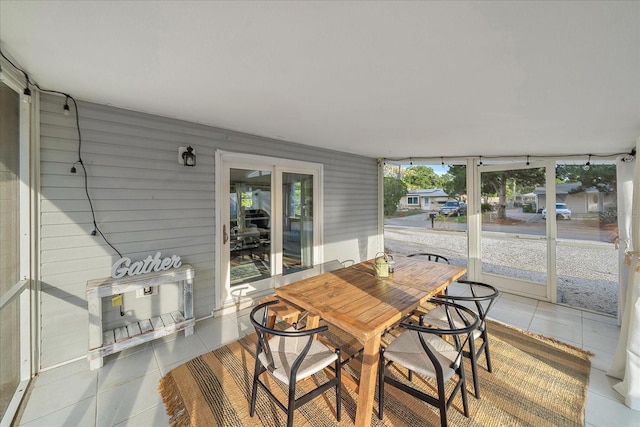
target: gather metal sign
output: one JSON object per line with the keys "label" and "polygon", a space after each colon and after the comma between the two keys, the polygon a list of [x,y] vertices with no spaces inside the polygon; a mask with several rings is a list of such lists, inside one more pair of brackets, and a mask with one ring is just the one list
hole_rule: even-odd
{"label": "gather metal sign", "polygon": [[161,258],[161,253],[157,252],[154,256],[149,255],[148,257],[143,260],[133,262],[129,257],[121,257],[113,266],[111,272],[111,278],[118,279],[123,277],[126,275],[133,276],[140,275],[152,272],[156,272],[170,269],[180,267],[182,264],[180,257],[176,255],[173,255],[169,257]]}

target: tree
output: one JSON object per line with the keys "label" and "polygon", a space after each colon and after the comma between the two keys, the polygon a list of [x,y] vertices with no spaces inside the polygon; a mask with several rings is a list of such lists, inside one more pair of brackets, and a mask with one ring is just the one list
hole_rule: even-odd
{"label": "tree", "polygon": [[384,215],[391,215],[395,213],[397,209],[398,203],[402,197],[407,194],[407,187],[405,183],[399,179],[392,177],[384,177]]}
{"label": "tree", "polygon": [[545,177],[544,168],[536,168],[534,169],[512,170],[507,170],[492,172],[481,172],[481,190],[483,194],[497,194],[498,200],[498,208],[497,215],[499,219],[506,219],[506,209],[507,189],[510,182],[513,186],[514,180],[518,189],[531,189],[537,186],[543,185],[545,181]]}
{"label": "tree", "polygon": [[401,178],[408,188],[413,189],[417,189],[440,188],[442,183],[440,176],[436,174],[432,167],[422,165],[408,167],[405,171],[403,177]]}
{"label": "tree", "polygon": [[617,181],[616,166],[613,164],[599,164],[597,165],[591,165],[586,171],[582,165],[559,165],[556,169],[556,176],[562,182],[578,182],[582,184],[570,192],[574,193],[581,192],[590,188],[594,188],[603,193],[615,194],[617,190]]}
{"label": "tree", "polygon": [[459,198],[461,194],[466,194],[466,165],[450,165],[447,173],[443,175],[442,180],[443,185],[442,186],[444,191],[452,198]]}

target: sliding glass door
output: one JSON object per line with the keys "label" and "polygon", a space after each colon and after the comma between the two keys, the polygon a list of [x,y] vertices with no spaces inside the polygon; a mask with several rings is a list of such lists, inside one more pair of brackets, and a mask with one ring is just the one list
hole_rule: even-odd
{"label": "sliding glass door", "polygon": [[307,174],[283,172],[282,177],[282,246],[283,250],[282,259],[282,274],[289,274],[313,267],[314,263],[313,255],[314,239],[313,226],[314,222],[313,211],[313,174]]}
{"label": "sliding glass door", "polygon": [[273,210],[271,204],[272,170],[244,169],[230,167],[229,174],[228,198],[229,202],[229,220],[226,225],[228,233],[224,226],[222,231],[229,234],[227,247],[229,261],[230,286],[234,286],[244,283],[255,282],[272,276],[271,259],[271,214]]}
{"label": "sliding glass door", "polygon": [[218,287],[218,308],[232,304],[236,304],[261,293],[268,293],[278,285],[295,279],[296,274],[312,268],[319,262],[320,242],[319,205],[313,202],[320,198],[319,186],[322,166],[310,163],[295,162],[271,158],[230,153],[217,153],[217,164],[221,168],[217,172],[219,203],[219,235],[218,240],[219,258],[218,276],[222,285]]}

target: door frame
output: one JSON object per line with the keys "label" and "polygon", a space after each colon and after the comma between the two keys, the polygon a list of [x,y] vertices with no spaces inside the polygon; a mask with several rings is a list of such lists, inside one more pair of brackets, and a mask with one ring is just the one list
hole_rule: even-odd
{"label": "door frame", "polygon": [[[555,303],[557,299],[556,264],[557,231],[555,213],[555,160],[531,161],[529,165],[523,162],[503,162],[496,164],[479,164],[480,158],[476,157],[467,159],[467,176],[468,202],[467,210],[468,214],[468,275],[471,280],[491,283],[504,291]],[[547,279],[545,284],[482,272],[482,252],[481,248],[482,240],[481,183],[481,173],[509,169],[531,169],[545,166],[545,182],[548,211],[545,236],[546,246]]]}
{"label": "door frame", "polygon": [[[215,239],[215,267],[214,312],[231,306],[240,307],[245,305],[240,299],[245,298],[247,306],[253,304],[253,297],[272,293],[275,288],[302,278],[308,276],[308,270],[282,276],[282,196],[281,192],[283,172],[311,174],[313,178],[314,195],[313,200],[313,234],[314,238],[313,249],[314,266],[323,264],[323,168],[323,164],[250,154],[216,150],[215,155],[215,222],[216,226]],[[227,194],[230,183],[227,171],[230,167],[242,169],[272,170],[272,181],[271,202],[272,206],[271,221],[271,261],[272,277],[253,282],[260,286],[239,298],[231,295],[230,283],[229,256],[226,249],[228,242],[223,241],[223,228],[229,221],[229,204]]]}
{"label": "door frame", "polygon": [[[19,306],[19,350],[20,356],[19,377],[20,381],[8,406],[0,422],[0,426],[10,426],[25,395],[32,377],[39,371],[39,316],[38,312],[39,290],[38,281],[33,279],[39,276],[38,262],[39,210],[39,118],[40,99],[38,90],[33,90],[30,103],[19,101],[19,134],[18,138],[19,166],[19,188],[18,192],[19,220],[19,263],[18,268],[19,280],[1,299],[3,308],[17,299]],[[25,86],[20,76],[14,73],[3,60],[3,83],[18,94],[20,98]]]}

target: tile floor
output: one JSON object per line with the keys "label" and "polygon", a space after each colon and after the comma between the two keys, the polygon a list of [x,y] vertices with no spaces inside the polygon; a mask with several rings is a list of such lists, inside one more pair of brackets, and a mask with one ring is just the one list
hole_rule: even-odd
{"label": "tile floor", "polygon": [[[242,336],[251,330],[246,310],[236,315],[208,319],[197,322],[194,335],[187,337],[182,333],[139,346],[106,358],[104,368],[91,372],[85,359],[42,373],[36,380],[20,422],[19,426],[164,426],[169,424],[163,403],[157,390],[160,378],[175,366]],[[612,318],[565,307],[507,294],[502,294],[488,317],[520,328],[561,340],[595,353],[593,358],[586,411],[586,426],[610,427],[640,426],[640,412],[633,412],[623,404],[621,397],[610,386],[615,382],[604,374],[611,363],[620,328]]]}

